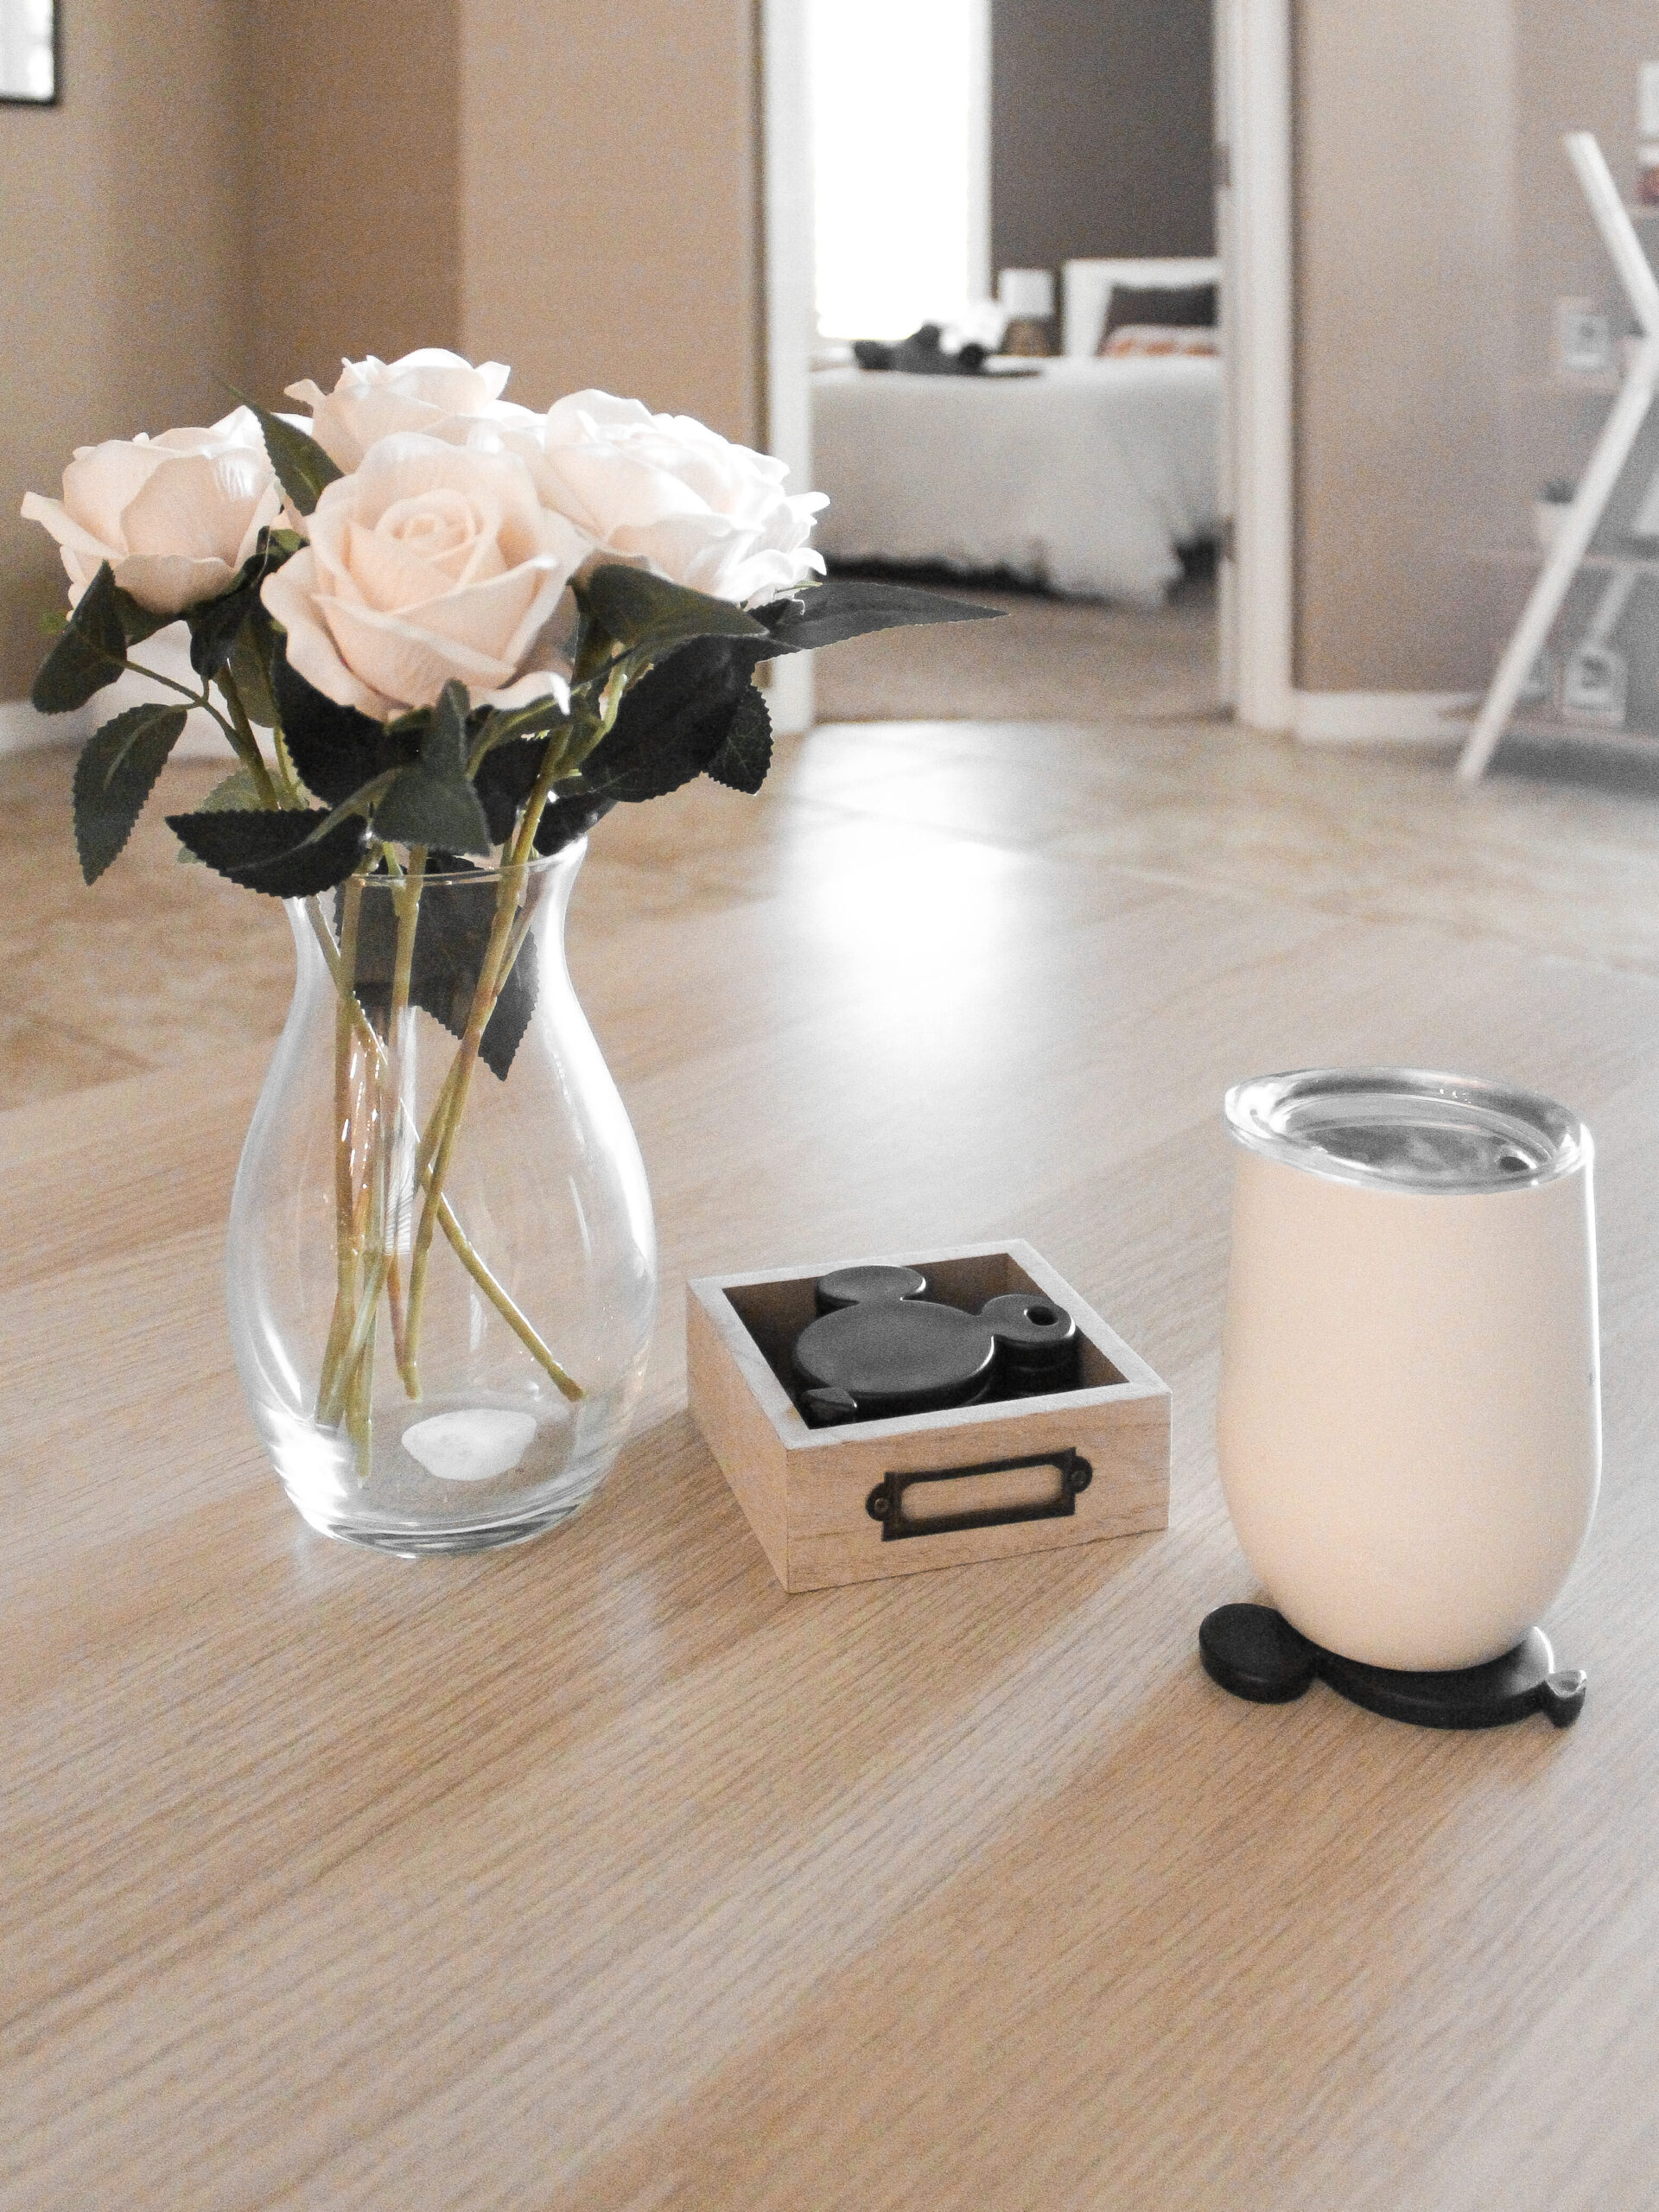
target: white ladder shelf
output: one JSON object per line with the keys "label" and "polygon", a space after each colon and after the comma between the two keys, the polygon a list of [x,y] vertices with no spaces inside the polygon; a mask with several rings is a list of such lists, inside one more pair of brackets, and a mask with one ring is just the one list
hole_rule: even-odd
{"label": "white ladder shelf", "polygon": [[[1590,132],[1572,132],[1562,141],[1640,330],[1621,385],[1586,468],[1504,652],[1460,758],[1457,773],[1465,785],[1478,781],[1510,723],[1530,671],[1581,567],[1659,387],[1659,285],[1596,138]],[[1594,563],[1611,572],[1586,636],[1593,644],[1607,643],[1647,563],[1612,558]]]}

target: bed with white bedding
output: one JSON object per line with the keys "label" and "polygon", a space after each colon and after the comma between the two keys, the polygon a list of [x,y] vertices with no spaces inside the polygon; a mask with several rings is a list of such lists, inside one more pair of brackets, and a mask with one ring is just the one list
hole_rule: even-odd
{"label": "bed with white bedding", "polygon": [[1067,264],[1066,355],[1041,363],[1038,376],[930,376],[834,368],[811,379],[816,486],[830,496],[815,537],[830,561],[936,564],[964,573],[1003,570],[1070,595],[1155,602],[1181,572],[1178,550],[1217,534],[1220,364],[1214,357],[1093,358],[1111,283],[1210,281],[1213,263]]}

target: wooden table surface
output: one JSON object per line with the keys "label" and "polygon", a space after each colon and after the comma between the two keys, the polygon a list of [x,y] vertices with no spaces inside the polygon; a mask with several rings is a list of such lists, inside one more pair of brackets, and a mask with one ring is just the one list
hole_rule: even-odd
{"label": "wooden table surface", "polygon": [[[308,1534],[263,1462],[233,1381],[221,1300],[222,1223],[264,1050],[79,1093],[0,1122],[4,1547],[0,1548],[0,2202],[9,2207],[766,2208],[1273,2207],[1327,2212],[1650,2207],[1659,2201],[1659,1510],[1651,1478],[1658,1374],[1659,985],[1475,939],[1173,887],[1090,861],[834,810],[828,784],[756,808],[714,791],[640,811],[597,845],[576,894],[572,966],[640,1135],[658,1206],[664,1275],[658,1341],[639,1426],[597,1503],[566,1531],[507,1554],[403,1564]],[[1345,1058],[1452,1065],[1537,1084],[1580,1106],[1598,1135],[1607,1422],[1605,1488],[1583,1560],[1546,1626],[1592,1683],[1582,1722],[1464,1736],[1414,1732],[1314,1690],[1283,1709],[1230,1701],[1197,1665],[1200,1614],[1253,1591],[1215,1486],[1211,1426],[1230,1179],[1219,1096],[1243,1073]],[[1168,1533],[786,1599],[683,1411],[683,1281],[692,1274],[1006,1235],[1027,1236],[1161,1372],[1175,1393],[1173,1516]]]}

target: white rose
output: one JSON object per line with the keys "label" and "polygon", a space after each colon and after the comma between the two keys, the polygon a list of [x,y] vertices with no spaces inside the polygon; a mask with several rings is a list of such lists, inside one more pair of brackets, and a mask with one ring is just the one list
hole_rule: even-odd
{"label": "white rose", "polygon": [[358,467],[367,450],[382,438],[403,431],[416,431],[461,444],[476,421],[534,423],[532,412],[499,399],[511,372],[503,364],[489,362],[475,366],[442,348],[417,349],[388,365],[372,356],[360,362],[343,361],[341,374],[331,394],[308,379],[286,387],[287,393],[312,409],[311,434],[339,467],[349,473]]}
{"label": "white rose", "polygon": [[381,720],[435,702],[447,681],[460,678],[475,704],[516,705],[563,688],[563,662],[547,631],[570,576],[592,548],[565,518],[542,507],[528,467],[511,453],[471,449],[416,434],[397,434],[372,446],[356,471],[324,489],[309,519],[310,543],[264,583],[264,603],[287,633],[287,659],[296,672],[326,696]]}
{"label": "white rose", "polygon": [[741,605],[760,604],[789,592],[824,568],[822,558],[808,543],[816,514],[827,502],[824,495],[785,493],[786,464],[727,441],[691,417],[652,414],[642,404],[589,390],[560,400],[539,425],[534,445],[518,426],[504,431],[505,442],[531,461],[544,502],[567,516],[594,541],[601,556],[639,563],[667,579]]}
{"label": "white rose", "polygon": [[281,519],[283,499],[254,415],[241,406],[210,428],[188,428],[78,448],[64,474],[61,502],[30,493],[22,501],[22,516],[41,523],[59,542],[74,606],[105,562],[109,562],[117,583],[151,613],[172,615],[223,592],[253,551],[261,529]]}

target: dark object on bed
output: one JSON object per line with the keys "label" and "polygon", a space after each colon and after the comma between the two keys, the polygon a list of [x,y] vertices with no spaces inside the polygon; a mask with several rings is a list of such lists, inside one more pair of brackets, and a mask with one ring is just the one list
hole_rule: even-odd
{"label": "dark object on bed", "polygon": [[1133,325],[1149,325],[1165,327],[1214,327],[1217,323],[1217,287],[1214,283],[1183,287],[1131,287],[1113,283],[1100,341],[1103,346],[1116,329]]}
{"label": "dark object on bed", "polygon": [[942,328],[936,323],[925,323],[904,340],[894,343],[871,340],[855,341],[853,351],[861,369],[925,374],[970,375],[981,373],[989,349],[976,343],[965,344],[957,353],[946,353],[941,346]]}

